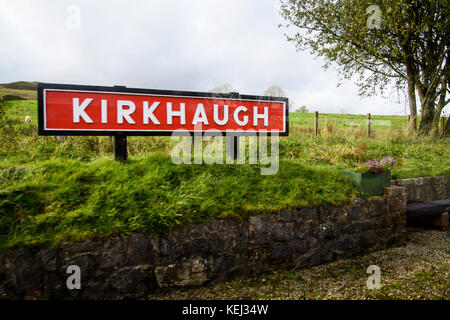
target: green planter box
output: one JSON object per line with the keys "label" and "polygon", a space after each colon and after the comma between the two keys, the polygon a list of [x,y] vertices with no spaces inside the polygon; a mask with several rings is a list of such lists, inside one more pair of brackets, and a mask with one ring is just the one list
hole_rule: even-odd
{"label": "green planter box", "polygon": [[359,192],[364,193],[370,196],[379,196],[384,194],[384,188],[391,185],[391,174],[389,170],[387,172],[374,175],[370,173],[348,172],[343,172],[344,175],[350,178],[354,185],[358,188]]}

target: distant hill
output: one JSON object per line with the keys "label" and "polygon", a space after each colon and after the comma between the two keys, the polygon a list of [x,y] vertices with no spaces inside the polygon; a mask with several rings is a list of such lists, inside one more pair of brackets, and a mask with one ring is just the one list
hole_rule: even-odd
{"label": "distant hill", "polygon": [[0,88],[12,89],[19,90],[36,90],[37,88],[37,82],[19,81],[15,81],[17,82],[13,82],[4,84],[0,84]]}
{"label": "distant hill", "polygon": [[22,99],[31,100],[37,100],[37,82],[18,81],[15,82],[0,84],[0,99],[9,100],[18,100]]}

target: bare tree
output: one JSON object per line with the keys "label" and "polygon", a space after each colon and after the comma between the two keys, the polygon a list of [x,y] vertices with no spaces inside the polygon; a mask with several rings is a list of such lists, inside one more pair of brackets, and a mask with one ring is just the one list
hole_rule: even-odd
{"label": "bare tree", "polygon": [[232,85],[228,84],[225,84],[218,86],[214,88],[209,91],[211,93],[224,93],[237,92],[237,91]]}
{"label": "bare tree", "polygon": [[264,94],[265,96],[278,97],[286,97],[286,94],[284,90],[279,86],[274,85],[265,90]]}
{"label": "bare tree", "polygon": [[[287,94],[280,86],[274,85],[264,91],[264,96],[277,97],[287,97]],[[293,99],[289,99],[289,109],[291,113],[295,108]]]}
{"label": "bare tree", "polygon": [[305,105],[302,106],[296,111],[302,113],[307,113],[308,111],[308,110]]}

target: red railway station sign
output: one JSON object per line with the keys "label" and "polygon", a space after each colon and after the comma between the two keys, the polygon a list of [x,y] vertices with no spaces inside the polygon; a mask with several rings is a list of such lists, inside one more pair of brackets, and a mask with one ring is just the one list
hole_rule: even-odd
{"label": "red railway station sign", "polygon": [[252,135],[264,132],[268,134],[275,131],[280,135],[288,135],[288,99],[283,97],[274,97],[247,95],[241,95],[237,93],[223,94],[199,92],[141,89],[121,87],[107,87],[38,83],[38,100],[39,134],[44,135],[98,135],[117,136],[140,135],[172,135],[181,129],[190,132],[212,132],[224,134],[228,131],[242,131],[237,135]]}

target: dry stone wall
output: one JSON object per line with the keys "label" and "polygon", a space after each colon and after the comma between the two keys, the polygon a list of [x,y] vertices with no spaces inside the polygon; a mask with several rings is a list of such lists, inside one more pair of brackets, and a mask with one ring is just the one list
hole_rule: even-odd
{"label": "dry stone wall", "polygon": [[[222,281],[288,267],[300,268],[329,262],[338,259],[362,254],[401,243],[404,239],[405,213],[405,188],[394,186],[385,189],[385,196],[366,199],[355,198],[348,204],[331,207],[310,208],[283,210],[275,214],[254,216],[241,223],[230,219],[206,221],[189,229],[185,228],[159,234],[136,234],[126,238],[116,238],[106,241],[89,241],[65,244],[57,248],[20,248],[7,252],[0,252],[0,298],[55,299],[96,299],[143,298],[150,293],[172,287],[198,286],[211,282]],[[69,265],[78,265],[81,271],[81,289],[68,290],[66,283],[69,276],[66,271]]]}
{"label": "dry stone wall", "polygon": [[425,202],[450,198],[450,175],[445,176],[425,177],[405,179],[392,180],[392,185],[405,187],[406,196],[407,202]]}

